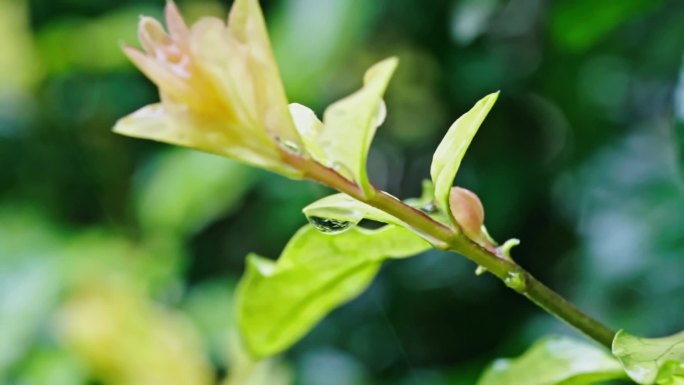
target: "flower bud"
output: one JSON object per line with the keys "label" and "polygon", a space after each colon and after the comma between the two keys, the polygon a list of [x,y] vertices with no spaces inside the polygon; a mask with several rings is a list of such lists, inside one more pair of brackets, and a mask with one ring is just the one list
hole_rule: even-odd
{"label": "flower bud", "polygon": [[466,189],[459,187],[452,187],[450,193],[449,201],[450,209],[454,218],[459,225],[464,234],[473,240],[479,243],[483,242],[488,243],[486,235],[482,231],[482,226],[484,222],[484,209],[480,200],[476,194]]}
{"label": "flower bud", "polygon": [[257,0],[234,0],[227,24],[216,18],[202,18],[192,26],[187,25],[173,1],[169,0],[165,8],[166,30],[159,21],[149,17],[141,17],[138,34],[143,50],[125,46],[123,51],[141,71],[160,89],[161,102],[149,105],[119,120],[113,131],[124,135],[155,140],[193,148],[225,156],[295,178],[301,178],[303,173],[283,160],[282,150],[301,147],[301,139],[291,118],[283,86],[270,44],[261,9]]}

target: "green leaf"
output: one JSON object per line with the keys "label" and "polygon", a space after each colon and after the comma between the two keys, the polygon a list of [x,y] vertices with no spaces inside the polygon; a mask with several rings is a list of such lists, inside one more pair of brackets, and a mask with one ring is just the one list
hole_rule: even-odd
{"label": "green leaf", "polygon": [[336,102],[326,109],[323,120],[324,126],[320,134],[318,143],[325,153],[326,157],[339,172],[358,183],[367,197],[373,195],[373,189],[368,179],[366,168],[367,155],[377,127],[383,122],[385,114],[385,109],[382,97],[398,64],[398,59],[393,57],[382,61],[371,67],[364,76],[364,86],[354,93]]}
{"label": "green leaf", "polygon": [[239,163],[214,155],[191,150],[175,149],[164,153],[151,164],[138,187],[136,197],[136,210],[138,218],[144,229],[153,232],[165,232],[171,235],[187,236],[198,230],[211,221],[224,214],[239,203],[241,198],[250,189],[253,179],[253,174],[250,168]]}
{"label": "green leaf", "polygon": [[474,136],[487,115],[498,98],[499,93],[497,92],[485,97],[476,103],[474,107],[454,122],[438,147],[434,154],[431,169],[431,175],[435,190],[435,202],[437,206],[451,217],[453,224],[453,217],[449,209],[449,194],[462,159]]}
{"label": "green leaf", "polygon": [[421,209],[427,211],[436,211],[436,207],[434,205],[435,190],[432,181],[428,179],[424,179],[422,182],[422,192],[420,197],[410,198],[405,200],[405,204],[406,203],[413,207]]}
{"label": "green leaf", "polygon": [[515,359],[501,359],[494,362],[483,375],[477,385],[587,385],[626,377],[618,361],[596,346],[581,342],[565,337],[548,337],[537,342],[526,352],[521,356]]}
{"label": "green leaf", "polygon": [[[353,227],[364,219],[395,225],[403,227],[428,241],[436,247],[443,248],[445,244],[415,230],[403,221],[383,211],[373,207],[343,193],[338,193],[323,198],[309,205],[302,210],[312,224],[316,224],[321,219],[328,223],[335,223],[339,228],[342,223],[344,225],[334,233],[340,233]],[[447,221],[443,212],[436,210],[433,202],[433,190],[431,181],[424,181],[423,186],[424,190],[421,197],[407,199],[405,203],[422,211],[436,220],[443,223]]]}
{"label": "green leaf", "polygon": [[623,330],[616,334],[612,347],[613,353],[620,361],[631,378],[637,383],[647,385],[653,384],[666,385],[684,385],[684,331],[668,337],[660,338],[643,338],[631,335]]}
{"label": "green leaf", "polygon": [[320,133],[323,129],[323,123],[318,119],[313,110],[301,104],[295,103],[291,103],[289,106],[289,110],[295,126],[305,148],[307,153],[320,163],[326,163],[326,158],[325,154],[318,143]]}
{"label": "green leaf", "polygon": [[344,222],[348,222],[352,225],[356,225],[364,218],[386,223],[407,227],[405,223],[390,214],[359,201],[343,193],[339,193],[324,197],[314,202],[304,208],[303,211],[307,218],[317,217],[336,220]]}
{"label": "green leaf", "polygon": [[365,290],[375,276],[383,260],[387,258],[403,258],[422,252],[430,247],[426,242],[406,229],[391,225],[375,230],[353,228],[345,233],[333,236],[321,233],[308,224],[297,233],[288,244],[277,262],[251,255],[248,260],[247,270],[239,284],[236,296],[238,325],[247,348],[254,357],[264,357],[276,354],[286,349],[298,340],[326,315],[335,308],[357,296]]}
{"label": "green leaf", "polygon": [[232,338],[227,346],[230,356],[228,367],[230,368],[227,379],[220,385],[290,385],[294,384],[294,371],[287,365],[276,358],[272,359],[256,359],[252,357],[245,350],[234,330],[230,333]]}

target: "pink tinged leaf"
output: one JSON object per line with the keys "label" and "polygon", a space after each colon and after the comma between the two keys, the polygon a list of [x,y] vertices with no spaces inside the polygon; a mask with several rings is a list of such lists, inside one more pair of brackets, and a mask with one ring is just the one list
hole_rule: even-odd
{"label": "pink tinged leaf", "polygon": [[140,19],[138,31],[138,37],[146,53],[153,56],[156,56],[158,51],[165,46],[170,44],[171,40],[160,23],[151,17],[144,16]]}
{"label": "pink tinged leaf", "polygon": [[175,74],[170,68],[148,56],[139,50],[128,46],[124,46],[123,50],[126,55],[156,86],[177,98],[182,98],[192,92],[185,82]]}
{"label": "pink tinged leaf", "polygon": [[172,38],[177,39],[185,39],[190,35],[190,31],[178,9],[174,1],[169,0],[165,7],[165,17],[168,30]]}

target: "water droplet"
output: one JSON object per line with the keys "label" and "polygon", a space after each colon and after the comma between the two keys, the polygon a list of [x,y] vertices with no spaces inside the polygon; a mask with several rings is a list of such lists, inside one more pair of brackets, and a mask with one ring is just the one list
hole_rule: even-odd
{"label": "water droplet", "polygon": [[516,272],[509,272],[505,278],[504,281],[505,284],[512,289],[520,293],[524,293],[526,289],[526,284],[525,279],[520,273]]}
{"label": "water droplet", "polygon": [[339,174],[349,179],[353,179],[353,175],[354,175],[348,167],[341,163],[336,161],[332,161],[334,162],[331,162],[326,166],[332,169]]}
{"label": "water droplet", "polygon": [[430,202],[420,207],[419,209],[423,212],[427,214],[432,214],[437,213],[438,210],[436,204],[435,206],[434,202]]}
{"label": "water droplet", "polygon": [[285,140],[278,138],[278,142],[282,148],[291,153],[297,155],[301,155],[304,153],[303,152],[299,145],[291,141]]}
{"label": "water droplet", "polygon": [[317,216],[309,216],[307,218],[310,224],[315,228],[321,232],[328,234],[339,234],[348,230],[353,227],[354,224],[350,221],[343,221],[330,218],[326,218]]}

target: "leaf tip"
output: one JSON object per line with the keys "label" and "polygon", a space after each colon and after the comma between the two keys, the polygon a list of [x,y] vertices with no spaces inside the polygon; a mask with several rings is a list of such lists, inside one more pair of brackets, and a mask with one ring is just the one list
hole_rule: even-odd
{"label": "leaf tip", "polygon": [[249,273],[253,273],[265,277],[272,275],[275,271],[275,263],[271,260],[262,257],[256,254],[249,254],[247,257],[247,269]]}
{"label": "leaf tip", "polygon": [[369,68],[366,72],[364,76],[364,84],[368,84],[375,78],[381,75],[388,81],[394,73],[399,64],[399,60],[397,56],[392,56],[378,62]]}
{"label": "leaf tip", "polygon": [[376,66],[386,66],[391,69],[393,70],[397,67],[399,63],[399,59],[398,56],[390,56],[376,63]]}
{"label": "leaf tip", "polygon": [[484,98],[482,99],[484,103],[484,104],[493,105],[498,99],[500,95],[501,91],[499,90],[496,91],[489,94]]}
{"label": "leaf tip", "polygon": [[388,62],[388,65],[390,65],[396,68],[397,67],[399,63],[399,59],[398,56],[392,56],[390,57],[385,59],[384,61]]}
{"label": "leaf tip", "polygon": [[611,345],[611,352],[616,356],[618,356],[620,349],[618,342],[627,332],[623,329],[619,329],[615,334]]}

